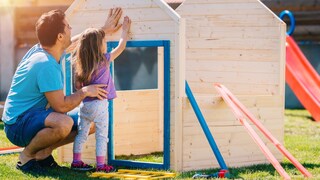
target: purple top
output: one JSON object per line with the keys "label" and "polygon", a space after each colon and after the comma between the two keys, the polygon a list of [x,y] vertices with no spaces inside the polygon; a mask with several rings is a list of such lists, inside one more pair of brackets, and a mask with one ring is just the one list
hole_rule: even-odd
{"label": "purple top", "polygon": [[[107,99],[110,100],[116,98],[116,93],[115,86],[113,80],[111,76],[110,69],[110,54],[108,53],[105,54],[106,61],[101,62],[97,70],[95,70],[92,76],[90,83],[89,83],[90,85],[95,84],[107,84],[107,87],[103,88],[108,92],[107,96]],[[99,98],[87,97],[83,100],[83,102],[94,101],[92,100],[96,100]]]}

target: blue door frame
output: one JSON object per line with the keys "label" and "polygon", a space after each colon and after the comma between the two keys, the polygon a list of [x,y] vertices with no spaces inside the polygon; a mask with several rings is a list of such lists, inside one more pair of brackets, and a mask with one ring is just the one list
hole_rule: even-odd
{"label": "blue door frame", "polygon": [[[122,166],[140,168],[168,169],[170,168],[170,41],[166,40],[161,40],[157,41],[128,41],[126,47],[164,47],[164,108],[164,134],[163,139],[164,137],[163,154],[163,163],[154,163],[142,162],[126,160],[116,160],[114,152],[114,138],[113,133],[114,135],[113,123],[114,125],[113,116],[113,101],[111,100],[109,104],[109,132],[108,155],[108,163],[112,165],[118,166]],[[110,42],[107,42],[108,53],[109,52],[118,45],[118,42],[114,41]],[[113,62],[110,67],[111,69],[111,73],[113,76]]]}

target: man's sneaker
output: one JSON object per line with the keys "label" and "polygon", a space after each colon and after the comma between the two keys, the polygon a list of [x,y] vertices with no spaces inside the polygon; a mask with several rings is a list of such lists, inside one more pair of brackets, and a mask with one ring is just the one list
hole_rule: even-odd
{"label": "man's sneaker", "polygon": [[27,163],[26,162],[23,166],[20,161],[17,163],[16,167],[17,169],[23,171],[21,172],[28,173],[38,175],[43,175],[47,173],[47,171],[39,165],[37,161],[35,159],[31,159],[33,160],[29,160]]}
{"label": "man's sneaker", "polygon": [[91,166],[87,164],[86,165],[83,161],[80,161],[76,162],[72,162],[71,167],[71,169],[79,171],[89,171],[94,169],[93,166]]}
{"label": "man's sneaker", "polygon": [[101,166],[97,166],[96,171],[99,172],[106,172],[104,173],[114,172],[116,169],[112,166],[105,164]]}
{"label": "man's sneaker", "polygon": [[42,160],[37,161],[41,167],[46,168],[62,168],[62,167],[58,165],[58,164],[54,159],[52,155],[51,155],[46,158]]}

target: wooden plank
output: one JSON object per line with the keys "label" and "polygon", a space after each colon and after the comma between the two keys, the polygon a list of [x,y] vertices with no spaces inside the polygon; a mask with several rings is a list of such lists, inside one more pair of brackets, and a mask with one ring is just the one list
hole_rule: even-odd
{"label": "wooden plank", "polygon": [[[274,85],[266,84],[256,84],[249,82],[240,83],[234,82],[231,83],[225,82],[222,83],[229,88],[233,93],[244,95],[253,95],[251,94],[260,95],[279,95],[280,93],[279,88],[279,84],[272,84]],[[213,86],[213,83],[200,82],[196,81],[192,81],[188,80],[189,83],[192,84],[192,90],[194,93],[209,94],[217,94],[216,90]]]}
{"label": "wooden plank", "polygon": [[[174,22],[170,21],[138,21],[133,23],[130,29],[131,34],[174,34],[174,30],[175,26]],[[93,27],[97,28],[102,26],[104,22],[104,19],[101,20],[100,23],[92,23],[92,22],[85,19],[81,19],[82,23],[74,23],[73,20],[70,20],[70,23],[73,29],[77,31],[77,33],[79,33],[86,29],[86,28]],[[114,36],[120,35],[121,31],[122,30],[118,31]]]}
{"label": "wooden plank", "polygon": [[191,73],[194,73],[198,71],[205,71],[226,72],[236,72],[265,73],[269,73],[276,74],[280,73],[279,64],[279,62],[264,62],[266,61],[261,62],[256,60],[257,61],[251,60],[253,61],[228,61],[224,60],[222,61],[210,59],[208,56],[208,60],[199,60],[195,58],[189,57],[191,59],[187,61],[187,63],[186,70]]}
{"label": "wooden plank", "polygon": [[263,73],[231,72],[208,72],[210,71],[198,72],[200,71],[193,72],[187,71],[186,76],[187,81],[197,82],[214,83],[240,83],[259,84],[263,84],[276,85],[280,83],[279,80],[279,74],[273,73]]}
{"label": "wooden plank", "polygon": [[159,127],[158,131],[160,135],[159,136],[159,142],[158,146],[161,147],[163,147],[164,141],[163,135],[164,131],[164,108],[161,107],[164,107],[164,82],[164,47],[158,47],[158,88],[159,92],[158,96],[159,104],[159,110],[158,115],[159,119],[158,120],[158,127]]}
{"label": "wooden plank", "polygon": [[[202,19],[198,16],[193,16],[193,14],[187,15],[192,17],[187,18],[187,28],[200,25],[200,27],[225,27],[227,26],[229,31],[230,29],[237,27],[274,27],[280,24],[281,22],[278,18],[277,16],[273,16],[271,13],[257,14],[250,14],[246,13],[246,10],[241,10],[242,13],[238,13],[234,14],[233,13],[227,14],[214,14],[216,13],[211,14],[201,15]],[[277,31],[272,33],[275,33],[280,30],[278,29]],[[265,19],[262,22],[261,19]],[[227,11],[229,10],[224,10]]]}
{"label": "wooden plank", "polygon": [[254,49],[263,50],[267,49],[272,50],[277,50],[278,45],[280,40],[276,39],[258,39],[260,38],[254,39],[248,39],[244,41],[244,39],[223,39],[207,38],[203,39],[195,38],[189,38],[187,39],[186,40],[186,47],[189,48],[200,48],[198,47],[204,48],[225,49],[241,49],[245,50],[249,49],[252,50]]}
{"label": "wooden plank", "polygon": [[252,3],[257,1],[255,0],[213,0],[215,1],[209,0],[185,0],[183,1],[184,5],[201,4],[222,4],[239,3]]}
{"label": "wooden plank", "polygon": [[[232,133],[239,134],[244,133],[242,134],[247,134],[245,128],[241,125],[237,125],[233,126],[212,126],[208,128],[211,129],[213,135],[216,134],[221,134],[219,133],[225,134]],[[184,132],[184,136],[195,136],[198,134],[203,134],[203,130],[197,126],[199,128],[195,128],[195,126],[192,126],[188,127],[183,127]],[[269,129],[271,130],[269,131],[281,131],[282,129],[282,127],[278,125],[268,124],[266,128]],[[256,130],[257,133],[258,131],[258,130],[255,126],[251,126]],[[250,121],[248,120],[247,120],[248,122]]]}
{"label": "wooden plank", "polygon": [[278,62],[279,60],[278,61],[279,55],[278,57],[279,50],[261,49],[245,49],[241,48],[235,49],[224,49],[204,48],[199,47],[195,48],[187,48],[186,51],[186,56],[187,60],[186,64],[190,60],[213,60],[234,61],[255,61]]}
{"label": "wooden plank", "polygon": [[[255,20],[249,20],[251,19],[237,21],[230,17],[230,19],[219,19],[214,16],[207,16],[207,18],[203,18],[203,15],[198,17],[199,16],[186,15],[187,17],[189,16],[193,17],[186,20],[187,25],[186,23],[187,28],[197,27],[225,27],[226,29],[230,29],[230,30],[235,27],[257,27],[261,28],[270,27],[277,27],[280,23],[276,18],[272,16],[271,18],[273,19],[269,20],[261,21],[256,22]],[[252,16],[258,16],[260,15],[255,14],[252,14]],[[265,18],[267,17],[263,17],[261,18]],[[245,15],[242,16],[245,17]]]}
{"label": "wooden plank", "polygon": [[154,1],[150,0],[136,0],[132,1],[120,0],[111,0],[107,1],[103,0],[97,0],[93,1],[87,1],[82,7],[81,5],[81,9],[94,10],[98,8],[99,9],[105,9],[108,7],[114,8],[116,7],[120,7],[124,9],[135,8],[151,8],[158,7],[158,6]]}
{"label": "wooden plank", "polygon": [[[129,16],[132,20],[132,25],[133,25],[137,22],[161,21],[170,21],[174,22],[171,17],[168,16],[163,10],[158,7],[148,8],[141,8],[133,7],[131,8],[125,9],[124,8],[122,17],[127,16]],[[96,8],[91,10],[83,9],[78,9],[77,16],[69,17],[73,24],[81,24],[81,20],[87,20],[85,21],[90,22],[93,24],[98,24],[105,21],[106,16],[107,17],[109,9],[102,9]],[[122,18],[119,20],[121,21],[124,19]]]}
{"label": "wooden plank", "polygon": [[[243,104],[248,108],[261,108],[261,109],[269,107],[270,108],[278,107],[282,107],[282,100],[283,96],[281,95],[258,96],[242,95],[235,95],[236,98]],[[199,107],[208,109],[211,108],[216,110],[219,109],[225,109],[229,107],[227,105],[219,95],[213,95],[209,94],[209,95],[194,94]],[[185,104],[184,108],[190,108],[190,105],[186,98]]]}
{"label": "wooden plank", "polygon": [[[226,5],[226,4],[209,4],[190,5],[182,6],[180,10],[180,7],[178,13],[183,17],[191,16],[195,16],[200,17],[200,16],[217,15],[225,15],[227,11],[228,12],[233,12],[229,14],[236,15],[248,15],[249,17],[248,16],[249,19],[254,16],[264,15],[268,14],[266,9],[264,8],[259,4],[255,2],[256,3],[231,3]],[[261,22],[257,22],[257,25],[266,24],[262,22]],[[242,20],[246,21],[245,19]],[[237,22],[240,23],[242,22]]]}
{"label": "wooden plank", "polygon": [[[223,110],[206,110],[202,109],[202,111],[205,117],[207,122],[210,124],[219,126],[228,125],[234,125],[236,120],[235,116],[232,114],[231,110],[227,109]],[[280,106],[277,108],[271,108],[260,110],[262,109],[249,109],[250,112],[256,115],[256,118],[260,119],[260,121],[265,122],[272,122],[276,123],[280,126],[282,127],[283,123],[281,119],[283,119],[281,112],[283,112],[283,111]],[[191,110],[185,112],[184,116],[184,120],[186,124],[197,122],[197,119],[194,114],[193,110],[189,109]],[[223,113],[229,113],[224,115]]]}
{"label": "wooden plank", "polygon": [[[283,105],[284,103],[285,85],[286,82],[285,77],[286,59],[286,26],[283,22],[280,27],[280,38],[279,36],[280,42],[279,46],[280,52],[279,56],[280,68],[279,79],[280,83],[279,90],[280,94],[283,95],[282,102]],[[284,109],[284,106],[283,107]]]}
{"label": "wooden plank", "polygon": [[165,12],[177,23],[180,21],[180,15],[175,11],[166,3],[162,0],[154,0],[155,3]]}
{"label": "wooden plank", "polygon": [[[212,133],[213,135],[219,148],[223,148],[228,150],[232,148],[233,147],[238,147],[247,146],[248,144],[256,146],[256,145],[253,140],[246,131],[244,127],[241,128],[243,129],[239,128],[240,131],[236,132],[228,132],[224,133],[220,131],[221,132],[216,132],[213,128]],[[206,138],[205,139],[204,133],[192,134],[190,134],[186,133],[185,135],[184,133],[185,140],[183,144],[184,150],[189,149],[206,148],[210,148]],[[281,129],[268,128],[271,133],[281,142],[283,142],[282,134],[283,136],[283,130]],[[261,134],[260,131],[255,128],[256,131],[264,142],[269,145],[273,147],[272,143]]]}
{"label": "wooden plank", "polygon": [[182,169],[182,144],[183,140],[182,133],[182,124],[183,117],[182,119],[183,114],[182,103],[182,97],[185,97],[185,46],[185,20],[181,19],[179,23],[179,26],[176,27],[176,37],[175,41],[177,42],[177,45],[175,49],[176,53],[176,58],[175,56],[176,61],[175,68],[175,76],[174,81],[175,87],[174,101],[175,107],[174,126],[173,126],[169,128],[175,129],[175,139],[174,143],[175,151],[172,153],[174,157],[173,164],[174,170],[179,171],[183,170]]}
{"label": "wooden plank", "polygon": [[279,31],[279,27],[251,27],[245,26],[241,27],[239,26],[226,28],[225,26],[213,26],[210,24],[207,26],[196,27],[196,26],[190,24],[187,28],[187,33],[188,31],[187,37],[190,38],[194,38],[196,37],[201,38],[205,38],[209,37],[214,38],[221,38],[219,39],[226,38],[245,38],[243,39],[252,38],[263,38],[267,39],[272,38],[277,38],[280,32]]}

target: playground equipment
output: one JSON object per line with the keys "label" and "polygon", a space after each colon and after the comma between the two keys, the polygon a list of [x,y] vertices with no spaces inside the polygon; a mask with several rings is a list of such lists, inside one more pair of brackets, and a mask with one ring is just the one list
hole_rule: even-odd
{"label": "playground equipment", "polygon": [[149,179],[147,180],[156,179],[170,179],[176,177],[176,175],[177,174],[168,172],[150,171],[132,170],[124,169],[120,169],[116,172],[108,173],[96,172],[91,175],[91,177],[108,178],[125,179],[136,180],[140,180]]}
{"label": "playground equipment", "polygon": [[277,147],[279,151],[287,157],[305,177],[313,177],[285,148],[265,127],[247,110],[243,104],[238,101],[235,97],[227,88],[220,84],[215,84],[216,89],[220,94],[224,100],[232,110],[236,117],[247,130],[250,135],[254,140],[261,150],[284,179],[290,179],[289,175],[285,171],[270,151],[259,137],[254,130],[246,120],[247,117],[252,123],[256,125],[261,132]]}
{"label": "playground equipment", "polygon": [[23,151],[24,148],[16,146],[12,146],[14,147],[10,147],[0,148],[0,155],[4,155],[14,153],[18,153],[22,151]]}
{"label": "playground equipment", "polygon": [[320,121],[320,77],[316,71],[309,62],[300,49],[295,41],[290,35],[294,32],[295,24],[295,20],[293,14],[289,11],[286,10],[281,13],[279,17],[283,19],[285,15],[289,16],[291,24],[290,28],[287,33],[286,42],[287,42],[286,47],[287,56],[286,57],[286,81],[301,103],[311,114],[315,121]]}
{"label": "playground equipment", "polygon": [[215,178],[230,178],[230,174],[229,174],[228,170],[223,170],[223,169],[219,171],[219,172],[207,175],[205,174],[197,173],[191,178],[195,179],[206,178],[206,179]]}
{"label": "playground equipment", "polygon": [[[212,84],[219,82],[229,87],[239,98],[262,122],[279,141],[283,142],[284,107],[285,31],[285,24],[259,1],[251,0],[186,0],[174,11],[163,0],[110,0],[106,1],[98,0],[75,0],[66,12],[68,20],[73,29],[73,35],[80,33],[87,27],[101,27],[110,8],[123,7],[123,16],[127,15],[132,19],[131,36],[127,49],[156,47],[157,76],[155,88],[121,90],[117,91],[118,96],[111,104],[111,129],[109,150],[110,155],[108,160],[110,164],[137,167],[148,167],[184,171],[220,167],[221,161],[217,161],[204,132],[185,92],[186,79],[194,97],[210,131],[215,140],[221,155],[226,161],[225,166],[244,166],[269,162],[251,140],[248,134],[234,118],[229,108],[224,104]],[[114,155],[146,154],[161,150],[164,155],[164,163],[141,163],[115,160]],[[116,64],[123,59],[117,59],[112,67],[116,79],[117,68],[133,62],[125,77],[132,77],[140,71],[133,69],[137,65],[142,68],[150,70],[145,62],[140,64],[140,58],[128,59],[122,65]],[[95,163],[95,158],[94,152],[95,146],[94,136],[90,136],[84,147],[83,160],[88,163]],[[59,149],[58,155],[60,161],[68,162],[72,161],[72,145],[68,145]],[[62,64],[66,70],[66,94],[72,93],[69,63],[70,55]],[[108,37],[108,47],[113,48],[122,33],[120,31]],[[151,76],[147,74],[131,82],[135,85],[145,81]],[[277,160],[283,159],[281,153],[271,149]],[[122,80],[115,79],[116,84]],[[142,55],[138,50],[135,54]]]}

